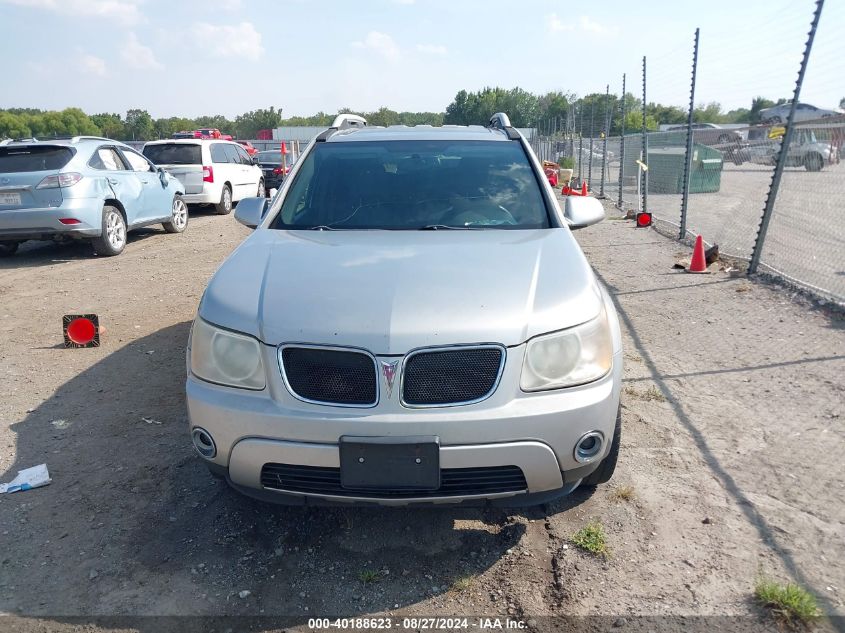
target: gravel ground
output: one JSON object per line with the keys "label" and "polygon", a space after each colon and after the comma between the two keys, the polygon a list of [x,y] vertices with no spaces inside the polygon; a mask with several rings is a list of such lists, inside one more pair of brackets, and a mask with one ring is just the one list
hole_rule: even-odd
{"label": "gravel ground", "polygon": [[[198,300],[211,273],[248,232],[231,218],[197,214],[183,236],[145,229],[119,258],[91,258],[83,246],[34,245],[0,266],[0,471],[7,482],[17,470],[46,461],[54,483],[38,490],[0,496],[0,613],[0,629],[15,631],[190,630],[189,624],[134,616],[286,616],[283,626],[304,629],[313,616],[510,614],[538,631],[552,627],[548,616],[605,616],[579,621],[593,628],[674,628],[694,622],[725,625],[726,621],[695,617],[730,615],[754,630],[768,622],[750,598],[759,574],[800,582],[818,596],[826,613],[845,616],[844,408],[845,345],[843,322],[778,290],[721,272],[696,277],[670,270],[675,257],[689,252],[654,232],[615,219],[577,233],[587,255],[618,301],[626,345],[623,446],[615,479],[591,495],[581,491],[560,502],[522,511],[479,509],[308,509],[268,506],[239,496],[210,476],[189,447],[183,391],[185,342]],[[97,312],[107,330],[100,349],[62,350],[60,315],[74,311]],[[592,519],[605,525],[610,553],[606,560],[580,551],[569,538]],[[239,621],[240,630],[274,630],[271,620]],[[102,620],[97,616],[133,616],[132,621]]]}

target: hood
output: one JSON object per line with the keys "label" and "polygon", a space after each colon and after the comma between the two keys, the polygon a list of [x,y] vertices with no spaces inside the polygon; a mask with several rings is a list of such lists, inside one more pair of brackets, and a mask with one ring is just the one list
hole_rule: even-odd
{"label": "hood", "polygon": [[422,346],[477,343],[519,344],[534,336],[584,323],[598,315],[602,302],[599,287],[586,260],[568,228],[536,230],[338,231],[280,231],[260,228],[229,257],[210,282],[200,306],[200,316],[213,324],[253,335],[269,345],[294,342],[359,347],[380,355],[401,354]]}

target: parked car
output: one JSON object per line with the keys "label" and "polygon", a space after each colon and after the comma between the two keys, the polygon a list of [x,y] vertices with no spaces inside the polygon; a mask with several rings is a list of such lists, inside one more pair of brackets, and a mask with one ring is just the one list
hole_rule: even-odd
{"label": "parked car", "polygon": [[246,197],[265,196],[265,185],[261,169],[256,165],[241,145],[230,141],[201,139],[191,140],[174,140],[150,141],[144,145],[143,153],[148,159],[180,180],[184,186],[184,201],[190,205],[212,204],[218,214],[229,214],[236,202]]}
{"label": "parked car", "polygon": [[113,256],[121,253],[126,245],[127,231],[160,222],[168,233],[181,233],[187,228],[188,212],[183,198],[184,188],[180,182],[155,166],[127,145],[105,138],[79,136],[67,139],[31,140],[5,143],[0,148],[0,256],[9,256],[17,251],[19,244],[27,240],[90,240],[97,255]]}
{"label": "parked car", "polygon": [[246,140],[236,140],[237,143],[244,147],[244,148],[250,156],[255,156],[258,152],[257,148],[252,145],[250,141]]}
{"label": "parked car", "polygon": [[[835,116],[842,116],[845,111],[840,108],[824,109],[808,104],[798,102],[794,118],[794,122],[813,120]],[[790,109],[792,103],[785,103],[761,110],[759,111],[760,120],[765,123],[775,124],[787,122]]]}
{"label": "parked car", "polygon": [[[809,129],[795,129],[787,153],[786,166],[797,167],[804,167],[808,171],[820,171],[826,165],[839,163],[838,149],[830,143],[818,141],[813,131]],[[782,142],[780,138],[753,141],[737,152],[743,161],[766,165],[775,166]]]}
{"label": "parked car", "polygon": [[265,182],[265,189],[268,193],[273,188],[277,189],[281,187],[282,182],[287,173],[291,170],[293,164],[290,155],[287,160],[287,167],[283,166],[282,156],[279,150],[260,151],[255,158],[263,173]]}
{"label": "parked car", "polygon": [[243,199],[235,218],[256,230],[218,269],[203,295],[188,346],[187,401],[192,442],[210,470],[247,495],[288,503],[357,502],[383,504],[486,502],[517,505],[537,503],[610,480],[616,464],[620,440],[621,336],[614,304],[594,274],[571,231],[604,219],[602,204],[592,197],[570,197],[559,203],[527,141],[500,112],[485,126],[354,128],[343,114],[299,158],[284,188],[272,199]]}
{"label": "parked car", "polygon": [[172,134],[171,138],[176,139],[192,139],[203,138],[199,131],[181,131]]}
{"label": "parked car", "polygon": [[[742,137],[737,131],[724,128],[716,124],[710,123],[692,123],[693,137],[693,142],[715,147],[719,149],[726,145],[735,145],[743,141]],[[667,128],[666,132],[682,131],[686,135],[687,125],[678,125]]]}
{"label": "parked car", "polygon": [[219,139],[231,141],[234,140],[232,136],[228,134],[223,134],[219,129],[215,128],[200,128],[195,131],[199,134],[199,138],[206,139]]}

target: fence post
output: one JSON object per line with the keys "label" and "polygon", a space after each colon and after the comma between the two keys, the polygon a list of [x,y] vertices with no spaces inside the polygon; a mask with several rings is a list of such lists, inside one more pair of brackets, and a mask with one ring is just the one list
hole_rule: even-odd
{"label": "fence post", "polygon": [[623,207],[623,194],[625,155],[625,127],[626,109],[625,104],[626,82],[626,76],[623,72],[622,92],[621,115],[621,127],[620,134],[621,138],[619,176],[619,186],[617,207],[621,210]]}
{"label": "fence post", "polygon": [[[648,141],[647,136],[646,113],[646,56],[643,56],[643,66],[642,75],[643,89],[642,112],[642,162],[648,166]],[[646,170],[637,175],[642,177],[641,210],[648,212],[648,171]]]}
{"label": "fence post", "polygon": [[582,168],[583,158],[583,100],[581,100],[579,104],[579,142],[578,165],[578,184],[581,185],[583,178]]}
{"label": "fence post", "polygon": [[694,42],[692,72],[689,107],[687,121],[687,132],[682,195],[681,213],[679,235],[679,240],[684,240],[686,236],[687,217],[689,190],[691,171],[693,140],[693,121],[697,66],[699,46],[699,28],[696,28]]}
{"label": "fence post", "polygon": [[589,131],[590,137],[588,171],[588,190],[592,190],[591,184],[593,156],[594,117],[595,103],[595,99],[591,99],[590,129]]}
{"label": "fence post", "polygon": [[816,4],[795,87],[790,109],[769,190],[749,266],[748,273],[753,274],[757,272],[766,235],[772,214],[788,152],[789,145],[793,135],[793,122],[809,58],[824,2],[824,0],[816,0]]}
{"label": "fence post", "polygon": [[603,136],[603,146],[602,171],[599,197],[603,199],[605,198],[605,183],[607,163],[606,159],[607,153],[607,139],[609,132],[611,117],[609,113],[609,83],[606,87],[605,110],[605,120]]}

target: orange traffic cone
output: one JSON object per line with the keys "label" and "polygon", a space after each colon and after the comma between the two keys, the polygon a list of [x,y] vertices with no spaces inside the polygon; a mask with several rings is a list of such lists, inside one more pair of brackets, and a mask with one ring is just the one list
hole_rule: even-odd
{"label": "orange traffic cone", "polygon": [[698,235],[696,239],[691,262],[686,272],[695,273],[707,273],[707,266],[705,256],[705,252],[703,239],[701,235]]}
{"label": "orange traffic cone", "polygon": [[581,196],[586,196],[587,194],[587,185],[585,180],[584,182],[582,182]]}

